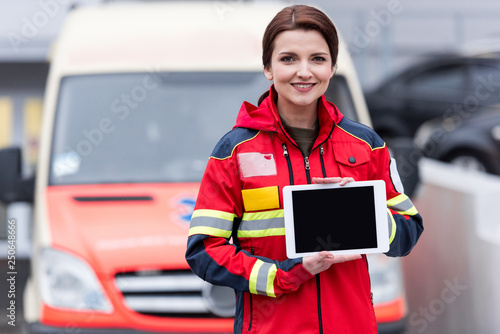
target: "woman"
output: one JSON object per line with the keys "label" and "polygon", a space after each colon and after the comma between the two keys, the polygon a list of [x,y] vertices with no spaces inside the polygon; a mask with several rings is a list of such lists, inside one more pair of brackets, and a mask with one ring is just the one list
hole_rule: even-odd
{"label": "woman", "polygon": [[421,218],[409,199],[393,185],[401,183],[395,173],[385,144],[371,129],[345,118],[336,107],[325,99],[324,94],[335,71],[338,49],[338,37],[334,26],[324,13],[311,7],[298,5],[282,9],[269,24],[263,37],[263,60],[265,76],[274,83],[256,107],[246,102],[242,105],[234,128],[219,141],[208,162],[191,222],[186,258],[194,273],[209,282],[234,288],[238,297],[234,333],[377,333],[366,256],[333,256],[329,251],[297,259],[287,259],[286,254],[281,191],[284,186],[292,184],[346,182],[379,179],[386,181],[391,236],[388,256],[402,256],[409,253],[423,230]]}

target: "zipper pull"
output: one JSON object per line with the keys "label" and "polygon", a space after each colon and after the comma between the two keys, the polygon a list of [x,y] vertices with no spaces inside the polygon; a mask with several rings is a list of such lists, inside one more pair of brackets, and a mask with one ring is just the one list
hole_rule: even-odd
{"label": "zipper pull", "polygon": [[284,157],[288,157],[288,152],[287,147],[285,143],[282,144],[283,149],[283,153]]}
{"label": "zipper pull", "polygon": [[254,255],[255,253],[255,249],[252,245],[251,250],[251,255]]}
{"label": "zipper pull", "polygon": [[324,150],[322,145],[320,145],[320,153],[322,157],[324,154]]}
{"label": "zipper pull", "polygon": [[305,168],[306,170],[310,170],[309,159],[307,156],[305,157],[304,158],[305,164]]}

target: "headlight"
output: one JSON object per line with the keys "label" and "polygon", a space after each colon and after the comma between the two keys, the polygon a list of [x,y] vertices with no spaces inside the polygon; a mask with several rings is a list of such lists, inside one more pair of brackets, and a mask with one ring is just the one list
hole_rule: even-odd
{"label": "headlight", "polygon": [[218,286],[210,284],[211,283],[204,282],[202,290],[202,295],[203,301],[208,310],[209,310],[214,314],[221,317],[234,317],[235,313],[235,297],[234,290],[225,286]]}
{"label": "headlight", "polygon": [[376,255],[371,255],[367,256],[371,281],[374,303],[375,304],[387,302],[400,298],[404,295],[401,265],[399,259],[387,257],[385,254],[378,254]]}
{"label": "headlight", "polygon": [[49,306],[82,310],[89,310],[107,312],[113,311],[111,305],[104,294],[101,286],[95,274],[88,264],[82,260],[74,256],[64,252],[49,248],[41,250],[39,257],[39,277],[41,296],[43,301]]}

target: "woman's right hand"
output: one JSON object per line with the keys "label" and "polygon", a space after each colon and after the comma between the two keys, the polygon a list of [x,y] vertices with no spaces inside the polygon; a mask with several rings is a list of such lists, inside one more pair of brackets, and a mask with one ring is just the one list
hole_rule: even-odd
{"label": "woman's right hand", "polygon": [[323,271],[328,269],[332,265],[338,263],[342,263],[348,261],[360,259],[362,258],[361,255],[356,254],[350,255],[334,255],[330,252],[326,251],[321,251],[314,255],[309,256],[305,256],[302,261],[303,266],[307,270],[313,275],[315,275]]}

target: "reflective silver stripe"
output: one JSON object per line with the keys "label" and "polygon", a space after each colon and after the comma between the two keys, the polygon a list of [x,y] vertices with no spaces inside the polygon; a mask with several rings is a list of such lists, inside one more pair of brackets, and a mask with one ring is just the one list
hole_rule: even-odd
{"label": "reflective silver stripe", "polygon": [[391,157],[390,164],[390,177],[396,191],[400,193],[404,193],[404,187],[402,181],[401,181],[399,173],[397,169],[397,164],[395,159]]}
{"label": "reflective silver stripe", "polygon": [[275,218],[258,220],[243,220],[240,225],[239,230],[247,231],[258,230],[263,230],[273,228],[283,228],[285,227],[284,222],[284,218],[280,217],[279,218]]}
{"label": "reflective silver stripe", "polygon": [[407,199],[400,203],[390,206],[390,208],[396,211],[406,212],[407,211],[413,208],[414,206],[410,199],[408,197]]}
{"label": "reflective silver stripe", "polygon": [[259,269],[259,271],[257,277],[256,287],[257,293],[263,295],[267,295],[267,286],[269,269],[273,266],[273,263],[264,263]]}
{"label": "reflective silver stripe", "polygon": [[191,228],[196,227],[210,227],[219,229],[227,231],[232,231],[233,222],[223,219],[211,217],[201,216],[197,216],[199,217],[193,217],[191,221],[190,226]]}

